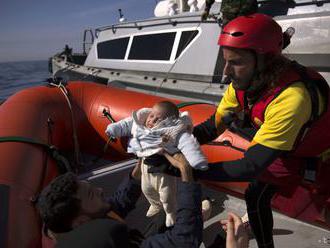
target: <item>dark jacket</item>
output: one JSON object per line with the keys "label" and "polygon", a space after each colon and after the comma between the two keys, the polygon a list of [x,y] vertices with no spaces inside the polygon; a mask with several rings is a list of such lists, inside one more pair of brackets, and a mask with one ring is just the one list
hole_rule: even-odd
{"label": "dark jacket", "polygon": [[[177,247],[188,248],[199,247],[202,240],[202,234],[203,226],[201,210],[201,188],[199,184],[193,183],[187,183],[179,182],[177,193],[177,214],[175,226],[163,233],[154,235],[140,242],[139,247],[150,248],[165,248]],[[123,248],[128,247],[132,247],[132,231],[126,225],[111,219],[96,219],[80,226],[59,239],[56,247],[78,247],[82,248],[93,247],[101,247],[99,248],[114,247]],[[109,200],[112,206],[112,210],[122,217],[126,216],[130,210],[134,209],[136,203],[141,193],[141,187],[139,183],[131,177],[126,177],[117,190]]]}

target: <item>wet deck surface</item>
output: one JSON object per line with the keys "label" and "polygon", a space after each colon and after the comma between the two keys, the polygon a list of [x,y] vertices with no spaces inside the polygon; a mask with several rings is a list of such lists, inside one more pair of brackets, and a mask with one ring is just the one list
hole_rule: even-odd
{"label": "wet deck surface", "polygon": [[[275,247],[286,248],[330,248],[330,231],[304,223],[275,212],[273,212],[274,216],[274,235]],[[201,247],[208,247],[217,248],[224,247],[220,244],[224,242],[225,232],[220,228],[219,219],[225,219],[228,211],[232,211],[241,215],[245,214],[245,204],[243,200],[225,194],[208,188],[203,187],[203,195],[214,199],[213,206],[212,217],[204,224],[204,243]],[[121,181],[128,173],[135,164],[134,160],[113,166],[104,168],[89,174],[85,174],[83,177],[88,179],[94,184],[104,188],[106,194],[111,194],[116,188]],[[148,218],[144,217],[147,210],[148,204],[145,198],[141,197],[137,204],[137,208],[130,213],[126,220],[131,228],[136,228],[143,232],[149,222]],[[250,247],[253,248],[257,247],[254,237],[250,233]]]}

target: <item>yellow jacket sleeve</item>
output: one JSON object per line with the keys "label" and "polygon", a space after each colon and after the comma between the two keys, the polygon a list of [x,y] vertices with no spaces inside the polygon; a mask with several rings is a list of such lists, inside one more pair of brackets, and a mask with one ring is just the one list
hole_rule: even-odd
{"label": "yellow jacket sleeve", "polygon": [[310,119],[311,113],[311,99],[309,94],[303,83],[299,82],[290,86],[271,102],[266,109],[264,122],[254,137],[253,141],[267,147],[287,151],[292,150],[298,135],[303,125]]}
{"label": "yellow jacket sleeve", "polygon": [[229,113],[230,112],[238,112],[239,108],[240,108],[238,100],[237,100],[235,91],[231,84],[230,84],[224,94],[217,108],[215,119],[216,125],[218,130],[222,128],[221,121],[222,117]]}

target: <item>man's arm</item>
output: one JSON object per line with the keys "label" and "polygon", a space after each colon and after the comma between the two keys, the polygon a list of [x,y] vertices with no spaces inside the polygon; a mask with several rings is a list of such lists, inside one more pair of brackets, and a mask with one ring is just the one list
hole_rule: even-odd
{"label": "man's arm", "polygon": [[[202,179],[218,181],[251,181],[257,177],[277,158],[281,155],[286,152],[292,151],[304,124],[308,122],[311,114],[311,100],[308,92],[303,83],[297,82],[286,89],[269,104],[265,112],[265,120],[258,131],[253,138],[253,142],[257,144],[252,146],[244,153],[244,158],[237,160],[225,162],[213,163],[209,164],[210,170],[203,172],[197,172],[197,176]],[[220,105],[225,101],[222,100]]]}
{"label": "man's arm", "polygon": [[216,181],[251,181],[258,177],[271,163],[281,155],[284,151],[266,147],[260,144],[256,144],[249,148],[244,154],[244,158],[236,160],[223,162],[209,163],[209,169],[205,171],[195,171],[195,175],[199,179],[209,180]]}
{"label": "man's arm", "polygon": [[215,120],[215,114],[205,121],[194,127],[193,132],[193,134],[196,138],[198,142],[202,145],[207,143],[213,140],[218,137],[219,134],[218,133]]}
{"label": "man's arm", "polygon": [[210,118],[205,121],[194,127],[193,133],[196,138],[201,145],[212,141],[225,131],[226,125],[223,120],[223,117],[227,116],[229,112],[230,113],[238,112],[240,108],[239,104],[237,100],[235,91],[231,84],[230,84],[223,96],[218,106],[216,111]]}
{"label": "man's arm", "polygon": [[179,169],[181,173],[181,182],[178,182],[177,199],[177,213],[175,226],[169,230],[162,234],[158,234],[148,238],[143,242],[141,247],[148,248],[154,247],[161,248],[168,248],[175,247],[190,248],[199,247],[202,240],[202,236],[203,224],[201,210],[201,186],[198,184],[193,182],[192,170],[182,154],[179,154],[172,157],[167,154],[165,156],[169,159],[174,166],[173,162],[180,165]]}
{"label": "man's arm", "polygon": [[124,179],[116,191],[109,200],[109,202],[113,211],[120,215],[120,217],[125,218],[129,212],[135,208],[135,205],[141,194],[141,189],[140,180],[141,176],[140,165],[141,161],[138,161],[137,164],[130,175],[125,178]]}

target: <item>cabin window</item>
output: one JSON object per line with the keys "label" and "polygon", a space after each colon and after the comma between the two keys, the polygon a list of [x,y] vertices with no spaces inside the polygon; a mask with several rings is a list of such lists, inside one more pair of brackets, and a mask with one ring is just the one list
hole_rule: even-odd
{"label": "cabin window", "polygon": [[261,13],[269,15],[273,17],[284,15],[287,15],[290,6],[289,6],[288,2],[284,1],[264,1],[260,2],[259,0],[259,3],[258,12]]}
{"label": "cabin window", "polygon": [[[300,5],[298,4],[314,5],[318,4],[322,5],[322,3],[320,3],[322,1],[318,0],[320,1],[314,0],[295,0],[294,3],[291,4],[295,4]],[[319,3],[317,3],[318,1]]]}
{"label": "cabin window", "polygon": [[192,31],[184,31],[182,32],[180,40],[177,51],[175,59],[176,58],[178,58],[182,52],[191,42],[196,36],[198,33],[198,31],[196,30]]}
{"label": "cabin window", "polygon": [[101,59],[124,59],[127,47],[129,41],[129,37],[124,37],[126,38],[122,38],[101,42],[97,44],[97,50],[98,58]]}
{"label": "cabin window", "polygon": [[264,1],[266,0],[258,0],[258,12],[273,16],[273,17],[286,15],[303,14],[313,13],[318,12],[325,11],[329,11],[329,6],[325,6],[328,4],[322,2],[326,2],[328,1],[308,0],[280,1],[270,0]]}
{"label": "cabin window", "polygon": [[174,42],[176,34],[175,32],[168,32],[170,33],[165,33],[153,34],[134,36],[129,54],[128,59],[131,60],[170,60],[172,49]]}

